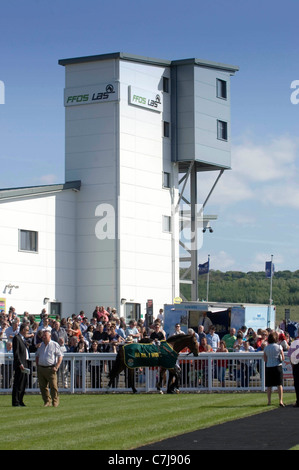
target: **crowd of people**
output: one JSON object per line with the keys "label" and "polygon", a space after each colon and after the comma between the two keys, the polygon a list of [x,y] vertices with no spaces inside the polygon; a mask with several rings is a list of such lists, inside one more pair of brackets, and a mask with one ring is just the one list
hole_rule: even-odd
{"label": "crowd of people", "polygon": [[[43,343],[47,331],[47,337],[59,345],[62,354],[70,352],[117,352],[119,345],[130,342],[138,342],[146,338],[153,341],[160,341],[166,339],[166,334],[163,328],[163,309],[160,309],[159,315],[150,325],[146,325],[141,318],[137,321],[132,319],[126,324],[125,318],[119,317],[115,309],[96,306],[89,319],[83,310],[79,314],[64,318],[50,318],[45,309],[41,313],[38,321],[26,311],[21,317],[16,313],[14,307],[10,308],[8,314],[0,312],[0,343],[2,352],[12,352],[14,338],[26,324],[26,346],[30,352],[35,352],[39,356],[39,349]],[[281,381],[282,383],[281,369],[279,369],[279,376],[269,378],[267,367],[272,368],[275,362],[275,369],[280,365],[292,342],[289,334],[280,327],[275,331],[268,328],[256,331],[245,326],[237,331],[233,328],[220,339],[212,322],[206,316],[199,322],[197,330],[187,331],[196,334],[199,345],[199,353],[259,352],[264,350],[264,357],[266,364],[266,385],[269,391],[268,399],[271,400],[271,387],[276,386],[280,387],[280,403],[283,407]],[[223,384],[228,366],[228,360],[224,359],[218,362],[217,378]],[[178,322],[170,334],[185,334]],[[243,376],[246,385],[251,372],[247,374],[245,365]],[[273,355],[274,349],[277,357],[274,362]]]}
{"label": "crowd of people", "polygon": [[[252,352],[256,351],[259,352],[264,351],[264,349],[268,344],[269,334],[273,332],[273,330],[269,328],[265,329],[259,329],[256,331],[251,328],[247,329],[245,325],[238,331],[234,328],[230,328],[230,331],[220,339],[219,335],[216,333],[216,329],[214,325],[210,326],[209,330],[205,332],[203,326],[199,324],[198,331],[198,341],[200,345],[200,351],[211,352]],[[278,334],[278,342],[282,347],[284,351],[288,350],[291,343],[291,339],[289,333],[280,329],[276,331]]]}
{"label": "crowd of people", "polygon": [[[117,315],[116,309],[108,307],[106,310],[103,306],[96,306],[89,319],[83,310],[77,315],[73,315],[69,317],[63,318],[58,317],[53,319],[47,313],[45,309],[41,312],[39,321],[36,321],[35,316],[26,312],[20,317],[12,306],[6,315],[3,311],[0,315],[0,341],[5,352],[11,352],[13,337],[18,334],[22,323],[26,323],[29,327],[29,331],[26,338],[30,352],[36,352],[42,342],[42,336],[44,331],[49,331],[51,334],[51,339],[59,344],[63,353],[72,352],[116,352],[119,345],[130,342],[137,342],[144,338],[156,339],[161,340],[166,338],[162,325],[161,319],[157,318],[152,324],[147,327],[141,318],[137,321],[132,319],[127,324],[124,318]],[[162,308],[159,312],[161,316]]]}
{"label": "crowd of people", "polygon": [[[27,339],[30,352],[35,352],[42,341],[42,334],[44,330],[51,331],[51,339],[58,342],[63,352],[112,352],[116,352],[119,345],[128,342],[137,342],[145,338],[160,341],[167,338],[163,326],[163,310],[161,308],[158,316],[151,325],[146,325],[143,319],[131,320],[126,324],[125,318],[119,316],[114,308],[105,308],[101,306],[96,306],[89,319],[84,311],[66,318],[50,318],[45,309],[41,312],[39,321],[35,321],[35,316],[26,312],[20,317],[11,306],[7,315],[3,311],[0,315],[0,339],[7,352],[11,351],[12,339],[19,332],[20,324],[25,322],[29,327],[29,332]],[[237,331],[233,328],[220,339],[211,320],[206,317],[207,321],[200,322],[195,332],[199,345],[199,352],[244,352],[263,351],[268,343],[268,339],[271,329],[254,330],[245,326]],[[282,329],[278,329],[278,342],[286,352],[289,348],[291,343],[290,335]],[[181,324],[177,323],[172,334],[182,334]]]}

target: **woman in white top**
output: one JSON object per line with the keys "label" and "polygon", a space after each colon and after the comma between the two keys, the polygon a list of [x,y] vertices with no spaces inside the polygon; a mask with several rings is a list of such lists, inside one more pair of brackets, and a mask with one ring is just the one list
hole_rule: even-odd
{"label": "woman in white top", "polygon": [[268,337],[268,345],[264,348],[265,372],[265,384],[267,388],[268,405],[271,405],[271,399],[272,387],[276,386],[278,390],[279,400],[279,404],[281,407],[285,407],[283,400],[283,379],[282,362],[284,359],[284,355],[282,347],[278,344],[278,334],[275,332],[271,332]]}

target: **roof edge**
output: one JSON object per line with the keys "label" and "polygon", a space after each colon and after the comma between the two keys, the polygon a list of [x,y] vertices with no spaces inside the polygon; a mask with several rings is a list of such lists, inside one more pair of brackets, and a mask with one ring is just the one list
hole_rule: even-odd
{"label": "roof edge", "polygon": [[81,187],[81,183],[80,179],[75,181],[67,182],[60,184],[42,185],[36,186],[24,187],[10,188],[0,189],[0,200],[12,198],[24,197],[29,196],[34,196],[42,194],[58,192],[68,190],[72,190],[79,191]]}
{"label": "roof edge", "polygon": [[155,58],[141,56],[122,52],[116,52],[114,53],[110,53],[97,55],[78,57],[74,58],[62,59],[58,61],[58,64],[63,66],[82,63],[106,60],[120,59],[135,62],[145,63],[155,65],[170,66],[172,61]]}
{"label": "roof edge", "polygon": [[197,58],[190,58],[188,59],[176,60],[172,61],[172,65],[185,65],[192,64],[207,68],[211,68],[223,70],[233,73],[234,73],[239,70],[239,66],[238,66],[211,61],[206,60]]}
{"label": "roof edge", "polygon": [[64,66],[73,64],[77,64],[97,61],[106,60],[118,59],[148,64],[152,65],[167,66],[174,66],[192,64],[204,67],[224,70],[229,72],[234,73],[239,70],[238,66],[216,62],[195,58],[184,59],[178,60],[167,60],[154,58],[143,56],[135,55],[127,53],[121,52],[116,52],[104,54],[80,57],[64,59],[59,60],[57,64]]}

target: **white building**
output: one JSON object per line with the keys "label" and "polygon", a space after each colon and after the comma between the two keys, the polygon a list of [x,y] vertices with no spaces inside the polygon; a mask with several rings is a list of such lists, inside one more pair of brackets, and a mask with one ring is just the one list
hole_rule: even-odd
{"label": "white building", "polygon": [[[138,317],[145,314],[147,300],[153,300],[155,317],[160,308],[180,294],[179,266],[180,260],[179,248],[180,230],[178,204],[180,200],[179,180],[182,173],[191,178],[199,171],[225,170],[230,168],[230,76],[237,71],[238,67],[194,59],[171,61],[117,53],[62,60],[58,64],[65,66],[66,78],[64,97],[65,113],[65,183],[36,187],[6,189],[0,191],[0,216],[2,220],[0,238],[0,295],[7,311],[12,304],[20,314],[25,310],[37,315],[45,305],[49,312],[59,312],[64,317],[83,310],[90,317],[96,305],[116,307],[120,315]],[[191,183],[191,214],[196,202],[196,187]]]}

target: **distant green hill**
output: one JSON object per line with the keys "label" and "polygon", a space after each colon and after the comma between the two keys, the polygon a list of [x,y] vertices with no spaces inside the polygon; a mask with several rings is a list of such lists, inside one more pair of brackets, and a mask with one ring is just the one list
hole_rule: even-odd
{"label": "distant green hill", "polygon": [[[266,279],[265,272],[249,272],[229,271],[225,272],[210,270],[209,277],[209,300],[221,302],[252,303],[258,303],[265,304],[269,303],[270,291],[270,279]],[[273,303],[278,306],[299,306],[299,270],[293,272],[289,271],[279,271],[274,274],[272,285],[272,295]],[[198,290],[198,296],[199,300],[205,300],[207,292],[207,274],[199,275]],[[184,283],[181,287],[181,292],[187,300],[190,300],[190,286]]]}

